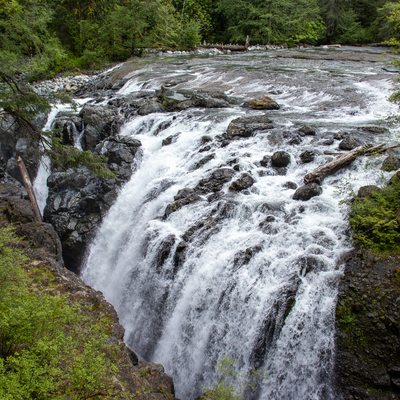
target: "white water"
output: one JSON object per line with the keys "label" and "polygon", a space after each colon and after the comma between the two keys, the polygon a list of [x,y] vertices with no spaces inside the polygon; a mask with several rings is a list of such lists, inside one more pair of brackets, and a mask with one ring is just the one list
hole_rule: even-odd
{"label": "white water", "polygon": [[[143,358],[161,362],[173,377],[178,397],[182,400],[193,399],[215,380],[214,368],[219,357],[226,354],[239,360],[239,372],[248,372],[252,366],[265,370],[269,377],[255,394],[246,393],[246,398],[303,400],[308,399],[336,399],[332,386],[334,353],[334,316],[338,280],[342,272],[342,260],[352,244],[345,233],[347,226],[339,202],[343,197],[334,186],[347,181],[355,191],[362,185],[375,183],[378,177],[364,167],[366,161],[358,160],[348,169],[326,179],[323,184],[323,194],[306,202],[292,201],[293,191],[282,186],[287,180],[301,185],[304,175],[332,158],[323,154],[324,150],[336,151],[338,142],[322,148],[313,137],[304,137],[302,145],[290,146],[281,140],[272,140],[274,132],[260,133],[254,137],[233,142],[225,148],[214,147],[208,152],[199,153],[201,137],[206,134],[214,138],[225,131],[230,121],[238,116],[259,114],[236,107],[219,110],[188,110],[182,113],[154,114],[127,121],[121,133],[134,136],[142,142],[143,154],[137,162],[137,171],[123,189],[104,221],[91,248],[82,276],[87,283],[102,291],[115,307],[126,330],[125,340]],[[283,107],[270,116],[278,130],[296,129],[305,123],[315,124],[322,133],[378,123],[395,108],[386,101],[391,85],[389,78],[380,76],[375,81],[359,82],[356,76],[364,71],[366,76],[380,73],[377,66],[373,73],[369,64],[361,69],[359,64],[338,80],[339,84],[359,96],[354,101],[331,91],[327,83],[335,79],[323,70],[313,84],[311,74],[308,82],[295,80],[289,76],[276,82],[248,74],[243,81],[230,72],[208,66],[182,87],[207,87],[217,81],[230,82],[230,94],[250,96],[273,87],[282,91],[274,97]],[[206,197],[173,213],[165,220],[158,219],[179,189],[195,187],[199,181],[235,157],[243,172],[250,172],[256,182],[247,194],[229,192],[229,183],[224,186],[224,196],[220,201],[208,202]],[[265,170],[257,164],[266,155],[271,155],[279,149],[292,154],[286,177],[277,175],[259,176],[258,171]],[[174,253],[186,231],[200,221],[207,223],[189,239],[185,263],[179,266],[174,263]],[[299,164],[299,154],[306,149],[316,149],[320,152],[312,164]],[[238,262],[240,252],[260,245],[247,264]],[[140,90],[139,73],[122,89],[121,93]],[[216,157],[200,169],[192,170],[195,164],[211,152]],[[268,215],[276,217],[265,233],[258,226]],[[160,123],[167,120],[173,121],[171,125],[157,136],[153,134]],[[162,139],[179,133],[177,140],[169,146],[161,147]],[[148,81],[146,89],[158,85],[161,79],[154,68],[155,79]],[[192,60],[190,73],[202,68]],[[214,227],[207,229],[207,224],[220,217]],[[165,251],[165,243],[172,240],[171,251]],[[369,136],[365,140],[378,142],[383,139]],[[262,204],[269,204],[269,212],[262,211]],[[339,62],[335,70],[335,74],[344,67]],[[239,62],[233,57],[226,62]]]}

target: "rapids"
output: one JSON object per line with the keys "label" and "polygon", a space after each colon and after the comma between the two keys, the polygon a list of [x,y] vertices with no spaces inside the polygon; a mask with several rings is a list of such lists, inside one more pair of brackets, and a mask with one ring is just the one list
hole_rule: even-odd
{"label": "rapids", "polygon": [[[118,93],[126,95],[134,91],[159,89],[161,85],[172,84],[174,89],[218,89],[238,99],[237,106],[223,109],[189,109],[184,111],[136,116],[124,124],[120,133],[142,141],[142,154],[134,166],[136,172],[125,186],[100,227],[88,253],[82,276],[86,282],[102,292],[115,307],[126,330],[125,342],[143,358],[162,363],[174,380],[177,398],[192,400],[215,380],[215,366],[222,354],[238,359],[238,373],[247,373],[254,367],[265,371],[269,378],[263,381],[255,392],[246,391],[247,399],[335,399],[334,378],[334,339],[337,287],[346,254],[352,247],[344,211],[339,204],[346,196],[345,189],[357,190],[362,185],[376,183],[381,177],[369,165],[380,161],[358,159],[351,166],[324,180],[322,195],[305,202],[292,200],[294,191],[283,186],[288,181],[301,185],[304,175],[333,158],[323,151],[337,152],[338,140],[329,145],[321,143],[340,131],[350,131],[368,143],[391,142],[399,132],[392,127],[390,134],[373,135],[360,131],[359,127],[385,124],[384,118],[398,109],[386,100],[391,92],[393,75],[382,69],[384,62],[346,61],[346,52],[359,50],[345,47],[331,50],[304,50],[303,54],[320,54],[322,59],[283,58],[286,50],[203,57],[181,56],[159,58],[132,73],[130,79]],[[237,165],[240,171],[250,173],[256,182],[248,191],[232,192],[225,183],[223,197],[209,202],[205,196],[200,201],[183,207],[165,219],[160,218],[179,190],[194,187],[218,167]],[[273,122],[275,129],[219,147],[215,140],[207,143],[211,148],[203,152],[202,137],[207,135],[214,139],[225,131],[232,120],[241,116],[261,115],[266,112]],[[278,150],[287,151],[292,157],[285,176],[260,165],[260,160]],[[268,94],[281,105],[281,110],[259,111],[240,108],[242,101]],[[317,136],[304,136],[301,144],[289,145],[284,132],[296,132],[305,123],[317,128]],[[304,150],[315,150],[315,160],[308,164],[301,164],[299,157]],[[215,156],[199,169],[194,166],[209,153]],[[332,52],[343,52],[343,60],[328,60]],[[178,136],[169,146],[162,146],[162,141],[173,134]],[[268,216],[273,217],[266,230],[259,226]],[[204,225],[189,236],[188,230],[200,222]],[[379,57],[380,49],[362,49]],[[160,124],[168,120],[171,124],[159,133]],[[183,247],[184,259],[178,259]]]}

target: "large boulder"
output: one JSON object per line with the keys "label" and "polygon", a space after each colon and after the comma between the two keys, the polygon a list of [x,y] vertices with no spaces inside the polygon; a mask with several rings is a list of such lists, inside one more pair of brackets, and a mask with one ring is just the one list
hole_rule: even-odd
{"label": "large boulder", "polygon": [[271,158],[271,162],[273,166],[278,168],[282,167],[286,167],[290,162],[290,154],[284,151],[278,151],[273,154]]}
{"label": "large boulder", "polygon": [[302,186],[296,190],[293,196],[294,201],[295,200],[299,200],[306,201],[312,198],[313,197],[318,196],[322,194],[322,189],[318,184],[314,183],[311,183],[306,185]]}
{"label": "large boulder", "polygon": [[225,108],[230,106],[227,95],[223,92],[217,91],[199,90],[194,92],[191,98],[192,103],[195,107],[214,108]]}
{"label": "large boulder", "polygon": [[244,173],[238,180],[234,181],[230,187],[229,186],[229,190],[234,191],[239,191],[250,188],[254,183],[255,182],[253,178],[248,174]]}
{"label": "large boulder", "polygon": [[400,157],[394,156],[388,156],[383,162],[381,168],[381,170],[389,172],[398,170],[400,167]]}
{"label": "large boulder", "polygon": [[339,149],[346,150],[351,150],[361,145],[360,141],[355,138],[351,136],[347,136],[341,141],[339,145]]}
{"label": "large boulder", "polygon": [[252,136],[256,131],[260,131],[270,129],[274,127],[271,120],[265,115],[259,115],[261,116],[243,117],[237,118],[232,121],[229,125],[227,129],[226,135],[229,139],[238,138],[246,138]]}

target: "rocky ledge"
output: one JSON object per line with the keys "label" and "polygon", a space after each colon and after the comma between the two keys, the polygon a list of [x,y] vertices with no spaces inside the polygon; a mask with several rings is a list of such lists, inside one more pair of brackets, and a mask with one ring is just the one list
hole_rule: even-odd
{"label": "rocky ledge", "polygon": [[342,400],[400,399],[400,256],[396,254],[381,257],[359,250],[353,252],[348,259],[345,268],[345,273],[339,284],[339,293],[336,314],[337,320],[336,343],[337,347],[336,358],[337,386]]}
{"label": "rocky ledge", "polygon": [[119,365],[119,375],[113,377],[113,381],[121,387],[128,399],[148,400],[175,399],[173,380],[165,374],[162,364],[146,363],[139,359],[134,352],[126,347],[123,341],[124,329],[119,323],[118,316],[113,306],[106,301],[102,293],[88,286],[77,276],[72,272],[65,268],[61,254],[61,243],[51,224],[35,222],[34,215],[27,193],[20,183],[0,169],[0,226],[13,225],[17,234],[23,238],[21,246],[29,259],[28,270],[39,270],[38,279],[35,279],[36,290],[65,295],[71,304],[79,304],[80,313],[89,313],[91,318],[97,319],[105,315],[111,319],[107,331],[111,332],[109,339],[110,343],[117,344],[118,350],[112,361]]}

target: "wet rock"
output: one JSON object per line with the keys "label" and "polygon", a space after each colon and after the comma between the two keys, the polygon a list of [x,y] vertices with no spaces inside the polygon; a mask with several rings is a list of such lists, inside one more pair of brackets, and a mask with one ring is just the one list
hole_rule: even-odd
{"label": "wet rock", "polygon": [[336,140],[342,140],[349,134],[346,132],[338,131],[340,132],[335,133],[333,137],[335,141]]}
{"label": "wet rock", "polygon": [[116,91],[117,91],[123,87],[128,80],[129,79],[123,78],[115,82],[111,88],[111,90]]}
{"label": "wet rock", "polygon": [[398,170],[400,167],[400,157],[394,156],[388,156],[383,162],[381,168],[381,170],[389,172]]}
{"label": "wet rock", "polygon": [[186,254],[188,247],[187,243],[183,241],[181,241],[176,248],[173,260],[174,268],[174,276],[175,276],[180,267],[184,264],[186,258]]}
{"label": "wet rock", "polygon": [[235,174],[235,170],[228,168],[220,168],[212,173],[209,178],[202,179],[196,187],[196,192],[200,193],[217,192],[221,190],[224,184],[230,181]]}
{"label": "wet rock", "polygon": [[210,161],[215,158],[215,154],[213,153],[208,155],[202,159],[196,164],[194,168],[195,170],[200,168],[204,166],[204,165]]}
{"label": "wet rock", "polygon": [[296,262],[296,263],[300,269],[300,274],[301,276],[305,276],[311,272],[317,272],[321,271],[324,267],[324,262],[317,257],[315,256],[303,256],[305,257],[300,257]]}
{"label": "wet rock", "polygon": [[284,151],[278,151],[273,154],[271,158],[271,162],[274,167],[286,167],[290,162],[290,154]]}
{"label": "wet rock", "polygon": [[314,161],[315,157],[315,152],[307,150],[300,154],[300,159],[302,163],[309,163],[313,161]]}
{"label": "wet rock", "polygon": [[201,152],[206,152],[210,150],[211,148],[211,146],[206,146],[202,148],[198,151]]}
{"label": "wet rock", "polygon": [[227,136],[229,139],[238,138],[246,138],[251,136],[257,131],[259,131],[273,128],[272,122],[266,115],[260,115],[262,116],[244,117],[239,118],[232,120],[227,129]]}
{"label": "wet rock", "polygon": [[271,162],[271,156],[266,155],[266,157],[265,155],[261,161],[260,160],[260,165],[264,167],[269,167]]}
{"label": "wet rock", "polygon": [[257,246],[250,247],[243,251],[243,250],[235,254],[233,265],[233,271],[236,271],[241,267],[248,264],[254,256],[262,250],[262,246],[259,245]]}
{"label": "wet rock", "polygon": [[295,200],[299,200],[306,201],[312,198],[313,197],[318,196],[322,194],[322,189],[319,185],[315,183],[310,183],[312,184],[305,185],[297,189],[293,196],[294,201]]}
{"label": "wet rock", "polygon": [[158,247],[156,256],[154,262],[156,266],[156,270],[159,271],[169,257],[171,253],[171,251],[175,243],[176,239],[175,235],[171,234],[172,235],[169,235],[164,239],[162,241],[159,247]]}
{"label": "wet rock", "polygon": [[368,186],[363,186],[359,188],[357,195],[358,197],[363,198],[369,198],[371,195],[373,193],[381,191],[382,190],[378,187],[373,185],[366,185]]}
{"label": "wet rock", "polygon": [[384,127],[371,126],[369,127],[360,127],[359,129],[365,132],[367,132],[377,134],[383,134],[388,132],[388,129]]}
{"label": "wet rock", "polygon": [[276,110],[280,109],[280,107],[278,103],[269,97],[268,96],[264,96],[264,97],[248,101],[244,103],[244,106],[247,107],[254,109],[263,110]]}
{"label": "wet rock", "polygon": [[289,189],[296,190],[297,188],[298,187],[296,183],[289,181],[287,182],[285,182],[282,186],[285,188]]}
{"label": "wet rock", "polygon": [[192,94],[191,101],[195,107],[214,108],[225,108],[230,106],[227,95],[225,93],[218,91],[204,91],[200,90]]}
{"label": "wet rock", "polygon": [[75,145],[75,137],[77,133],[82,131],[83,128],[82,119],[78,117],[74,117],[62,116],[63,117],[56,118],[52,127],[52,129],[56,129],[59,130],[62,141],[63,144],[70,145]]}
{"label": "wet rock", "polygon": [[246,189],[247,189],[253,185],[255,181],[254,180],[249,174],[245,173],[238,179],[239,180],[233,182],[231,186],[230,185],[229,190],[234,191],[240,191]]}
{"label": "wet rock", "polygon": [[162,145],[162,146],[166,146],[171,144],[175,142],[180,134],[181,133],[176,133],[178,134],[171,135],[164,139],[163,138]]}
{"label": "wet rock", "polygon": [[151,98],[151,99],[145,101],[140,107],[138,111],[138,114],[144,116],[142,115],[147,115],[152,113],[161,112],[165,111],[165,107],[155,98]]}
{"label": "wet rock", "polygon": [[156,136],[161,132],[171,126],[172,122],[173,121],[164,121],[160,123],[157,128],[154,132],[155,137]]}
{"label": "wet rock", "polygon": [[333,138],[331,139],[324,140],[320,143],[325,146],[329,146],[333,144],[334,143],[334,139]]}
{"label": "wet rock", "polygon": [[178,191],[177,195],[174,198],[175,202],[168,205],[167,205],[163,218],[164,219],[168,218],[170,214],[176,211],[184,206],[198,201],[202,199],[201,198],[196,192],[194,189],[186,188]]}
{"label": "wet rock", "polygon": [[287,143],[290,145],[297,145],[301,143],[302,143],[303,140],[299,134],[294,133],[289,135],[289,138]]}
{"label": "wet rock", "polygon": [[346,150],[351,150],[361,145],[361,144],[358,140],[351,136],[348,136],[342,140],[339,145],[339,149]]}
{"label": "wet rock", "polygon": [[316,135],[316,131],[314,127],[312,127],[309,125],[305,125],[299,129],[299,133],[305,135],[314,136]]}
{"label": "wet rock", "polygon": [[213,140],[211,136],[205,135],[201,137],[201,143],[204,144],[211,142]]}

